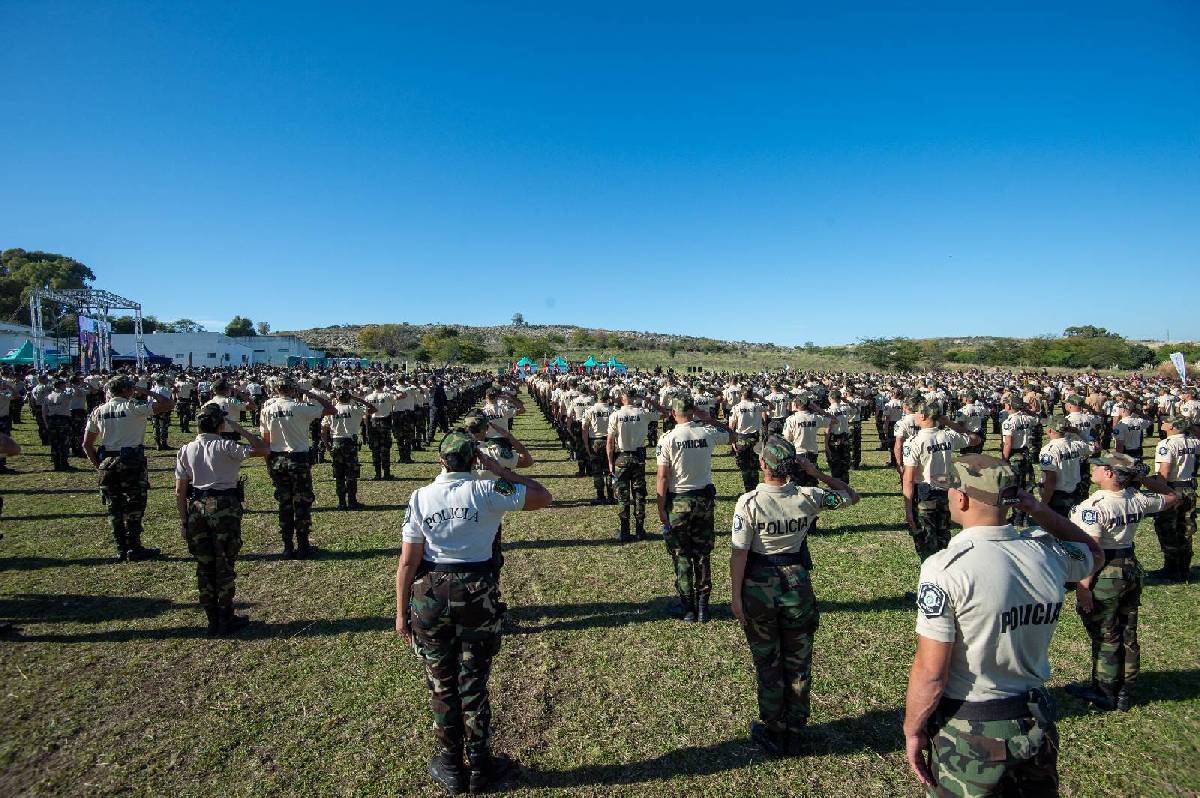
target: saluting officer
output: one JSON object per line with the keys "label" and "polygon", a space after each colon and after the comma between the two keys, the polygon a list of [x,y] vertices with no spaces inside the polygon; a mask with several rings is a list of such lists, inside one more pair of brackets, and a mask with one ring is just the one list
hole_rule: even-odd
{"label": "saluting officer", "polygon": [[[1090,684],[1066,686],[1067,692],[1102,709],[1128,711],[1132,703],[1133,691],[1140,668],[1140,648],[1137,641],[1138,613],[1144,573],[1135,556],[1134,542],[1139,521],[1145,516],[1167,510],[1177,504],[1178,498],[1170,486],[1159,476],[1142,478],[1144,468],[1140,462],[1125,454],[1112,454],[1091,460],[1094,483],[1100,488],[1075,508],[1071,515],[1072,522],[1089,534],[1103,550],[1103,562],[1099,572],[1080,581],[1076,589],[1077,609],[1092,642],[1091,660],[1092,672]],[[1155,493],[1138,491],[1140,484]]]}
{"label": "saluting officer", "polygon": [[143,516],[146,508],[149,483],[144,443],[147,422],[152,414],[170,412],[173,406],[171,399],[136,388],[128,377],[121,376],[108,380],[107,389],[110,399],[93,410],[86,421],[82,447],[90,463],[98,469],[102,497],[105,501],[119,560],[137,561],[156,557],[161,550],[142,546]]}
{"label": "saluting officer", "polygon": [[714,516],[716,493],[712,480],[711,458],[717,445],[732,445],[734,434],[731,430],[696,412],[691,395],[680,395],[672,400],[673,427],[660,438],[656,452],[658,510],[667,549],[673,560],[676,587],[685,621],[707,621],[711,591],[711,553],[715,539]]}
{"label": "saluting officer", "polygon": [[[200,603],[207,617],[209,637],[228,634],[246,626],[248,618],[234,614],[233,601],[236,590],[236,559],[242,545],[241,528],[244,496],[239,477],[241,464],[247,457],[266,457],[271,449],[257,436],[243,428],[218,405],[209,403],[201,411],[197,424],[199,433],[195,439],[181,447],[177,455],[175,471],[175,497],[181,523],[181,533],[197,563],[196,572]],[[226,422],[250,443],[245,445],[221,436],[220,431]]]}
{"label": "saluting officer", "polygon": [[176,380],[173,387],[173,392],[179,416],[180,430],[185,433],[190,432],[190,425],[195,417],[195,406],[194,402],[197,386],[186,373]]}
{"label": "saluting officer", "polygon": [[369,444],[376,480],[392,480],[390,456],[392,440],[392,425],[390,419],[394,409],[395,399],[393,394],[384,390],[385,382],[383,378],[376,378],[373,384],[374,390],[364,398],[374,408],[369,417],[368,424]]}
{"label": "saluting officer", "polygon": [[[1050,675],[1048,648],[1063,606],[1064,584],[1088,577],[1103,560],[1097,544],[1077,527],[1019,488],[1013,466],[985,454],[962,455],[941,483],[949,492],[951,518],[963,528],[946,549],[927,558],[921,568],[917,605],[917,650],[909,676],[904,727],[908,763],[932,796],[1057,795],[1058,738],[1052,701],[1044,686]],[[1014,502],[1042,528],[1019,531],[1006,521],[1007,503]]]}
{"label": "saluting officer", "polygon": [[[273,378],[271,386],[275,394],[261,412],[261,435],[269,445],[268,470],[273,482],[285,558],[314,556],[317,551],[311,544],[311,507],[315,499],[312,483],[310,445],[310,428],[312,423],[336,412],[333,405],[321,394],[311,390],[301,391],[290,377]],[[306,397],[314,399],[316,403],[301,401]]]}
{"label": "saluting officer", "polygon": [[943,417],[940,402],[929,400],[917,408],[916,417],[919,432],[903,445],[903,466],[902,492],[905,499],[906,520],[913,538],[916,552],[922,562],[933,554],[946,548],[950,540],[950,506],[947,492],[938,481],[952,471],[953,452],[978,444],[979,436],[966,433],[961,425],[949,421],[949,428],[942,428]]}
{"label": "saluting officer", "polygon": [[[750,739],[772,755],[797,754],[802,751],[801,735],[809,716],[813,637],[818,625],[818,612],[804,554],[807,534],[819,513],[858,502],[858,495],[844,482],[822,475],[810,461],[797,458],[793,445],[781,436],[773,436],[756,447],[763,481],[738,499],[732,519],[732,553],[731,558],[732,612],[743,628],[756,669],[759,720],[750,724]],[[798,486],[788,479],[797,466],[828,488]]]}
{"label": "saluting officer", "polygon": [[1193,434],[1194,422],[1188,417],[1177,415],[1161,422],[1165,436],[1156,447],[1155,466],[1157,473],[1166,480],[1180,498],[1174,507],[1155,516],[1154,526],[1164,559],[1163,567],[1146,575],[1150,577],[1185,582],[1189,579],[1196,525],[1196,474],[1197,454],[1200,449],[1200,438]]}
{"label": "saluting officer", "polygon": [[1093,450],[1094,444],[1089,444],[1074,434],[1074,429],[1064,415],[1052,415],[1044,425],[1050,439],[1042,448],[1039,454],[1039,462],[1042,474],[1041,501],[1065,517],[1069,517],[1072,507],[1087,496],[1080,494],[1083,464],[1088,457],[1099,452]]}
{"label": "saluting officer", "polygon": [[727,418],[729,426],[734,433],[733,453],[742,478],[744,490],[749,492],[759,483],[759,465],[753,448],[763,440],[763,431],[768,419],[765,407],[754,400],[754,392],[749,386],[741,391],[740,400],[728,407]]}
{"label": "saluting officer", "polygon": [[331,454],[332,468],[338,500],[337,510],[357,510],[365,507],[358,501],[357,491],[361,468],[359,457],[360,446],[358,436],[364,418],[373,407],[367,399],[353,395],[344,381],[337,386],[338,392],[334,404],[335,413],[322,418],[322,431]]}
{"label": "saluting officer", "polygon": [[614,411],[610,403],[606,392],[599,392],[597,401],[584,412],[582,423],[582,438],[586,449],[596,497],[591,503],[595,505],[615,504],[614,489],[609,477],[611,472],[608,468],[607,443],[609,419]]}
{"label": "saluting officer", "polygon": [[[541,510],[550,504],[552,496],[541,484],[511,471],[478,451],[476,439],[464,431],[454,431],[443,437],[438,454],[444,470],[431,484],[412,492],[402,527],[403,546],[396,574],[397,631],[424,661],[438,748],[428,767],[431,777],[454,795],[468,787],[474,794],[503,779],[512,768],[511,760],[491,754],[491,712],[488,684],[492,659],[500,649],[503,613],[493,555],[493,542],[504,512]],[[495,474],[496,479],[477,479],[471,472],[474,466]],[[462,772],[465,745],[467,773]]]}
{"label": "saluting officer", "polygon": [[[1004,401],[1004,407],[1008,414],[1001,426],[1002,441],[1001,452],[1002,457],[1013,466],[1021,490],[1028,490],[1032,484],[1033,466],[1030,449],[1034,438],[1034,432],[1040,425],[1039,419],[1026,411],[1023,401],[1014,395],[1009,394]],[[1014,512],[1014,524],[1023,525],[1027,520],[1019,507]],[[1091,438],[1084,438],[1090,442]]]}
{"label": "saluting officer", "polygon": [[45,421],[52,463],[55,471],[75,471],[69,460],[72,452],[71,437],[72,430],[71,405],[74,393],[62,376],[56,376],[53,381],[51,390],[44,395],[41,406],[41,413]]}
{"label": "saluting officer", "polygon": [[645,540],[645,509],[647,494],[645,471],[647,438],[650,430],[657,429],[658,411],[642,406],[652,400],[640,397],[636,389],[626,386],[621,395],[622,406],[610,415],[606,448],[608,472],[614,477],[620,527],[619,542],[628,542],[633,539],[630,532],[631,506],[635,524],[635,533],[638,540]]}

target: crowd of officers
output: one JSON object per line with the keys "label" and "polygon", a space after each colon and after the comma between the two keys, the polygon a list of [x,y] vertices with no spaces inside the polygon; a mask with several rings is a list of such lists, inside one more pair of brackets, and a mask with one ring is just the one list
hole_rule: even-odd
{"label": "crowd of officers", "polygon": [[[1152,514],[1165,561],[1156,578],[1187,581],[1195,523],[1195,473],[1200,407],[1192,390],[1152,380],[969,372],[908,377],[784,373],[755,375],[541,374],[523,380],[529,395],[556,430],[579,477],[591,479],[596,505],[617,504],[620,543],[646,539],[647,447],[655,450],[655,510],[674,571],[680,618],[698,623],[710,620],[716,496],[711,458],[728,446],[745,488],[734,508],[731,535],[732,612],[744,630],[757,676],[759,717],[750,727],[751,740],[775,756],[802,752],[808,715],[813,639],[819,621],[808,542],[820,514],[857,503],[851,472],[862,469],[862,426],[873,421],[904,498],[904,513],[921,566],[916,593],[918,648],[912,669],[905,725],[909,760],[917,776],[940,795],[986,795],[1014,789],[1045,793],[1057,784],[1054,710],[1043,685],[1050,674],[1047,651],[1068,583],[1093,644],[1091,680],[1068,690],[1101,709],[1129,709],[1138,673],[1137,612],[1144,575],[1132,548],[1138,522]],[[341,373],[251,369],[89,377],[45,374],[0,385],[0,433],[10,430],[26,400],[57,470],[74,470],[69,459],[82,456],[95,468],[120,560],[142,560],[158,554],[141,540],[148,482],[143,441],[151,419],[157,449],[168,450],[173,410],[181,431],[198,435],[178,449],[174,474],[181,533],[196,561],[200,598],[212,636],[235,632],[248,622],[232,611],[244,494],[239,469],[248,457],[264,457],[275,489],[283,557],[312,558],[312,465],[330,458],[339,509],[358,510],[359,450],[367,443],[376,480],[390,480],[393,443],[400,464],[436,440],[443,474],[408,500],[397,580],[397,630],[424,660],[439,746],[429,773],[451,791],[479,791],[505,777],[512,764],[491,753],[487,679],[502,629],[500,520],[505,512],[546,508],[552,499],[543,485],[518,473],[534,460],[512,432],[512,418],[525,412],[516,379],[454,369],[423,373],[389,369]],[[1022,739],[1021,755],[997,763],[991,750]],[[998,456],[983,455],[990,429],[999,438]],[[950,521],[964,528],[952,539]]]}

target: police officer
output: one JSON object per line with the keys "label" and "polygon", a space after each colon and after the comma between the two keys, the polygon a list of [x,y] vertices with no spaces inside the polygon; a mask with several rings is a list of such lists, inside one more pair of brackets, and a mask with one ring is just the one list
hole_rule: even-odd
{"label": "police officer", "polygon": [[47,419],[44,411],[45,399],[53,389],[48,374],[42,373],[37,376],[36,383],[30,391],[29,396],[30,409],[38,428],[38,434],[42,445],[50,445],[50,440]]}
{"label": "police officer", "polygon": [[[1103,562],[1099,572],[1080,581],[1076,589],[1077,609],[1091,640],[1092,677],[1089,684],[1067,685],[1067,692],[1102,709],[1128,711],[1140,666],[1140,648],[1137,641],[1138,609],[1142,588],[1143,571],[1135,556],[1134,544],[1138,523],[1144,516],[1171,509],[1179,500],[1170,486],[1158,475],[1142,478],[1144,468],[1140,462],[1126,454],[1112,454],[1091,460],[1093,481],[1100,488],[1075,508],[1071,515],[1072,522],[1090,535],[1103,551]],[[1154,493],[1138,491],[1141,485]]]}
{"label": "police officer", "polygon": [[413,432],[416,425],[416,401],[410,386],[400,385],[393,395],[393,403],[391,415],[392,431],[397,448],[399,464],[412,464]]}
{"label": "police officer", "polygon": [[953,452],[978,444],[978,436],[966,433],[961,425],[947,421],[949,428],[941,427],[944,420],[940,403],[935,400],[928,400],[916,409],[917,434],[904,444],[902,490],[905,501],[906,520],[913,538],[916,552],[922,562],[935,553],[946,548],[950,539],[950,509],[947,491],[937,481],[951,472]]}
{"label": "police officer", "polygon": [[[1002,457],[1013,466],[1021,490],[1026,490],[1031,486],[1033,477],[1033,467],[1031,451],[1035,430],[1040,427],[1039,419],[1026,411],[1023,400],[1011,394],[1004,399],[1004,405],[1007,415],[1001,426],[1002,441],[1001,450]],[[1014,524],[1023,525],[1027,520],[1019,507],[1014,512]],[[1079,427],[1072,421],[1073,426]],[[1090,442],[1091,438],[1084,438]]]}
{"label": "police officer", "polygon": [[[500,649],[503,608],[499,595],[496,570],[492,560],[494,539],[504,512],[541,510],[551,504],[551,493],[539,483],[511,471],[478,451],[477,441],[465,431],[447,433],[439,447],[439,458],[444,470],[430,485],[416,489],[409,499],[402,530],[403,546],[396,574],[397,631],[424,661],[438,749],[428,766],[431,778],[455,795],[466,787],[474,794],[507,777],[513,763],[491,752],[491,713],[488,684],[492,659]],[[476,479],[471,472],[474,466],[495,474],[496,479]],[[462,772],[465,746],[467,773]]]}
{"label": "police officer", "polygon": [[811,487],[816,485],[808,471],[799,465],[799,461],[804,460],[814,465],[817,464],[819,440],[818,433],[829,426],[831,418],[814,410],[813,397],[809,394],[805,393],[797,396],[793,401],[794,411],[785,422],[782,435],[796,450],[797,469],[793,472],[793,480],[798,486]]}
{"label": "police officer", "polygon": [[375,389],[364,398],[373,409],[369,416],[368,424],[369,446],[371,450],[375,481],[392,479],[390,458],[393,426],[390,419],[395,407],[395,398],[393,394],[385,390],[385,380],[377,377],[373,384]]}
{"label": "police officer", "polygon": [[742,479],[745,492],[752,490],[758,483],[760,471],[754,449],[763,439],[763,431],[769,419],[765,407],[754,400],[754,394],[752,388],[746,387],[741,392],[740,400],[728,407],[727,415],[728,424],[734,433],[733,453]]}
{"label": "police officer", "polygon": [[[228,380],[222,377],[214,381],[212,385],[212,397],[208,403],[216,404],[225,414],[227,419],[238,419],[243,412],[255,413],[258,408],[249,394],[243,394],[231,385]],[[238,434],[228,420],[219,433],[229,440],[238,440]]]}
{"label": "police officer", "polygon": [[964,394],[965,404],[954,413],[956,419],[968,433],[976,435],[979,439],[979,443],[963,450],[965,454],[974,453],[982,453],[986,440],[986,422],[989,415],[988,409],[978,402],[976,394],[969,391]]}
{"label": "police officer", "polygon": [[197,391],[197,386],[185,372],[174,383],[173,390],[179,418],[180,430],[185,433],[190,432],[190,425],[195,417],[195,395]]}
{"label": "police officer", "polygon": [[[311,545],[311,507],[315,499],[312,484],[310,446],[310,427],[312,422],[336,412],[333,405],[321,394],[312,390],[302,391],[290,377],[275,377],[271,386],[275,394],[261,412],[261,436],[269,444],[268,469],[275,489],[284,558],[313,557],[318,550]],[[303,401],[305,397],[313,399],[316,403]]]}
{"label": "police officer", "polygon": [[621,393],[622,406],[611,414],[608,424],[608,434],[605,446],[607,457],[607,470],[613,477],[618,508],[619,524],[619,542],[631,542],[630,522],[631,506],[635,525],[634,532],[637,540],[645,540],[645,509],[647,494],[645,472],[647,439],[650,431],[656,430],[660,412],[645,406],[653,402],[649,398],[640,397],[636,389],[627,386]]}
{"label": "police officer", "polygon": [[[809,715],[813,636],[818,626],[818,613],[804,553],[807,533],[819,513],[858,502],[858,495],[844,482],[822,475],[810,461],[796,458],[796,449],[782,436],[773,436],[756,447],[763,481],[737,500],[732,521],[731,585],[733,615],[743,627],[756,670],[759,720],[750,724],[750,739],[772,755],[800,753],[801,735]],[[798,486],[788,479],[797,466],[828,488]]]}
{"label": "police officer", "polygon": [[[0,435],[11,436],[13,424],[13,411],[19,411],[21,404],[19,390],[5,378],[0,378]],[[0,473],[12,473],[7,466],[6,459],[0,452]]]}
{"label": "police officer", "polygon": [[332,468],[338,500],[337,510],[358,510],[365,506],[358,501],[357,491],[361,468],[359,460],[360,445],[358,435],[364,418],[373,407],[367,399],[353,395],[344,381],[338,387],[333,415],[324,416],[322,420],[322,433],[331,456]]}
{"label": "police officer", "polygon": [[711,553],[715,539],[714,516],[716,493],[712,480],[711,460],[713,452],[718,444],[732,445],[735,436],[731,430],[696,412],[691,395],[681,395],[672,400],[673,427],[660,438],[657,448],[657,469],[656,486],[659,516],[667,549],[673,561],[676,587],[685,621],[707,621],[711,589]]}
{"label": "police officer", "polygon": [[[195,439],[181,447],[177,455],[175,471],[175,496],[181,524],[181,534],[197,564],[196,571],[200,603],[207,617],[209,637],[228,634],[246,626],[248,618],[234,614],[235,562],[242,545],[241,528],[244,495],[239,478],[241,463],[248,457],[266,457],[270,450],[266,443],[240,425],[215,403],[202,408],[197,424],[199,433]],[[223,437],[219,431],[227,423],[250,443],[244,445]]]}
{"label": "police officer", "polygon": [[75,471],[69,460],[72,452],[71,439],[72,424],[71,415],[71,404],[73,396],[73,390],[67,386],[67,380],[61,376],[56,376],[53,381],[51,390],[46,393],[42,401],[42,413],[47,431],[51,457],[54,471]]}
{"label": "police officer", "polygon": [[1159,476],[1163,477],[1179,497],[1178,504],[1155,516],[1154,527],[1164,558],[1163,567],[1146,575],[1154,578],[1185,582],[1189,579],[1196,525],[1196,473],[1197,455],[1200,450],[1200,438],[1193,434],[1194,424],[1189,417],[1178,415],[1162,421],[1165,436],[1156,447],[1155,469]]}
{"label": "police officer", "polygon": [[600,392],[596,402],[584,412],[582,424],[582,435],[593,480],[596,497],[591,503],[595,505],[615,504],[614,487],[609,477],[611,473],[608,467],[607,445],[609,420],[614,410],[610,403],[606,392]]}
{"label": "police officer", "polygon": [[1043,424],[1050,439],[1042,448],[1039,454],[1039,463],[1042,474],[1041,501],[1065,517],[1069,517],[1072,507],[1087,496],[1080,493],[1082,467],[1088,457],[1099,452],[1093,450],[1094,444],[1089,444],[1074,434],[1074,430],[1064,415],[1053,415]]}
{"label": "police officer", "polygon": [[1113,429],[1113,439],[1116,452],[1127,454],[1140,462],[1143,456],[1143,442],[1153,424],[1143,417],[1141,409],[1135,404],[1131,403],[1120,408]]}
{"label": "police officer", "polygon": [[[921,568],[917,605],[917,650],[909,675],[904,728],[909,766],[933,796],[1057,795],[1058,737],[1053,706],[1044,685],[1050,674],[1048,648],[1063,605],[1065,583],[1089,577],[1103,560],[1098,545],[1084,532],[1018,487],[1018,479],[1011,465],[988,455],[974,454],[959,457],[941,483],[948,490],[951,518],[964,528],[944,550],[927,558]],[[1014,502],[1042,528],[1019,531],[1006,522],[1007,502]]]}
{"label": "police officer", "polygon": [[119,376],[110,380],[107,385],[109,400],[94,409],[87,419],[82,447],[87,458],[98,471],[102,498],[105,502],[117,550],[118,560],[136,561],[152,558],[160,553],[160,549],[144,547],[142,542],[143,522],[149,483],[144,447],[146,424],[152,414],[169,413],[174,405],[171,399],[135,387],[129,377]]}
{"label": "police officer", "polygon": [[[153,429],[156,451],[170,451],[169,440],[170,413],[153,414]],[[150,392],[166,399],[172,399],[172,393],[165,376],[158,376],[154,381],[154,385],[150,388]]]}
{"label": "police officer", "polygon": [[771,392],[763,398],[768,412],[768,418],[766,435],[782,434],[784,422],[789,414],[791,396],[784,389],[783,383],[776,383]]}

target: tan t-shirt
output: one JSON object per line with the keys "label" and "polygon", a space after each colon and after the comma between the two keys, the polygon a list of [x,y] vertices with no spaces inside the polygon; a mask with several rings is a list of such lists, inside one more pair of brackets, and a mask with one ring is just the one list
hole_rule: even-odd
{"label": "tan t-shirt", "polygon": [[1019,532],[1012,526],[966,528],[951,540],[947,548],[930,556],[921,566],[917,600],[917,635],[953,645],[945,697],[975,702],[1012,697],[1042,686],[1050,676],[1048,649],[1063,606],[1064,583],[1078,581],[1091,574],[1092,554],[1082,544],[1064,543],[1035,528]]}
{"label": "tan t-shirt", "polygon": [[657,463],[660,467],[669,464],[671,468],[666,487],[668,491],[676,493],[704,488],[712,482],[711,459],[716,446],[728,442],[729,434],[725,431],[698,421],[693,421],[677,425],[672,430],[660,437],[656,451]]}
{"label": "tan t-shirt", "polygon": [[323,408],[312,403],[299,402],[289,398],[280,397],[268,404],[262,412],[260,427],[262,434],[270,436],[270,447],[272,452],[289,452],[302,453],[310,450],[310,423],[323,415]]}
{"label": "tan t-shirt", "polygon": [[323,421],[329,428],[331,438],[352,438],[359,434],[362,422],[367,412],[367,407],[357,402],[339,402],[334,403],[335,412],[332,416],[324,416]]}
{"label": "tan t-shirt", "polygon": [[1138,523],[1145,517],[1163,509],[1166,499],[1158,494],[1147,493],[1128,488],[1121,491],[1098,490],[1074,508],[1070,517],[1071,521],[1097,540],[1102,549],[1126,548],[1133,545]]}
{"label": "tan t-shirt", "polygon": [[952,469],[953,452],[970,444],[969,436],[950,429],[932,427],[920,429],[918,433],[904,443],[902,450],[904,467],[917,467],[916,483],[930,484],[933,478],[950,474]]}
{"label": "tan t-shirt", "polygon": [[755,489],[740,496],[736,504],[732,521],[732,548],[737,549],[748,549],[757,553],[770,555],[792,553],[799,553],[813,522],[821,512],[845,506],[851,500],[848,494],[817,487],[800,487],[790,481],[782,487],[761,483]]}
{"label": "tan t-shirt", "polygon": [[1200,449],[1200,439],[1180,433],[1161,440],[1156,450],[1155,465],[1168,464],[1166,479],[1171,482],[1186,481],[1194,479],[1196,474],[1195,470],[1198,447]]}
{"label": "tan t-shirt", "polygon": [[645,447],[648,428],[658,420],[659,414],[655,411],[631,405],[627,405],[615,410],[610,416],[607,429],[610,436],[616,436],[616,452],[629,452]]}
{"label": "tan t-shirt", "polygon": [[85,433],[95,432],[98,436],[97,444],[110,451],[143,445],[147,420],[152,414],[152,406],[145,402],[128,398],[114,398],[94,409],[88,418]]}
{"label": "tan t-shirt", "polygon": [[606,402],[598,402],[585,411],[583,420],[589,428],[590,438],[595,439],[607,438],[609,419],[613,412],[613,407]]}
{"label": "tan t-shirt", "polygon": [[744,435],[760,433],[762,429],[762,415],[764,408],[761,404],[744,399],[731,406],[728,414],[731,428],[736,432]]}
{"label": "tan t-shirt", "polygon": [[797,451],[812,454],[819,452],[818,433],[820,429],[828,427],[831,421],[830,417],[813,413],[805,409],[791,414],[785,421],[782,433],[784,437],[792,443]]}
{"label": "tan t-shirt", "polygon": [[1091,445],[1076,436],[1070,436],[1051,440],[1043,446],[1039,454],[1039,464],[1043,473],[1050,472],[1057,474],[1056,490],[1070,492],[1075,490],[1081,479],[1083,463],[1092,451]]}
{"label": "tan t-shirt", "polygon": [[250,455],[250,447],[211,433],[200,433],[197,438],[181,447],[177,455],[175,478],[189,481],[194,488],[208,490],[224,490],[236,487],[242,462]]}

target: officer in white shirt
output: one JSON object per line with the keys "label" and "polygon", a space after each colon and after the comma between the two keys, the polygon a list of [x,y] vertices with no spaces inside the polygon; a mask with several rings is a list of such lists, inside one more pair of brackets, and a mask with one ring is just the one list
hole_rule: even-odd
{"label": "officer in white shirt", "polygon": [[[1103,561],[1098,544],[1075,525],[1018,488],[1018,478],[1010,464],[980,453],[957,458],[953,472],[940,480],[949,493],[951,518],[964,528],[944,550],[924,560],[918,589],[917,650],[909,676],[904,729],[909,765],[931,794],[952,795],[1056,795],[1058,738],[1053,706],[1044,685],[1050,674],[1048,650],[1064,602],[1064,584],[1090,576]],[[1042,528],[1019,531],[1006,522],[1009,504],[1018,504]]]}

